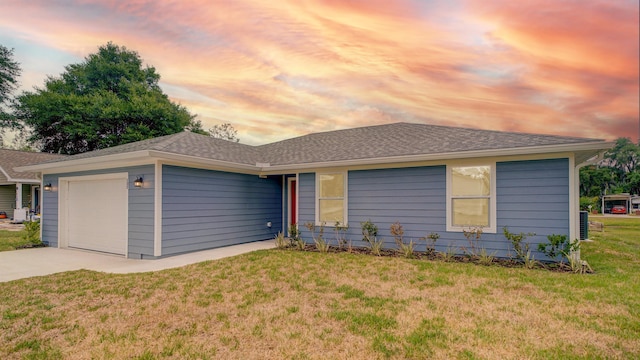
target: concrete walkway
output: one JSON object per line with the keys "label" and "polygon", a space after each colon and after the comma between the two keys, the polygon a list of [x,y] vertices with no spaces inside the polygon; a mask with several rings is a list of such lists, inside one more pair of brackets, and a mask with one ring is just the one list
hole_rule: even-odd
{"label": "concrete walkway", "polygon": [[42,276],[62,272],[84,269],[110,273],[135,273],[156,271],[183,266],[204,261],[225,258],[257,250],[275,248],[274,240],[267,240],[190,253],[154,260],[143,260],[127,259],[122,256],[111,255],[82,250],[50,248],[37,248],[0,252],[0,282],[8,281],[37,276]]}

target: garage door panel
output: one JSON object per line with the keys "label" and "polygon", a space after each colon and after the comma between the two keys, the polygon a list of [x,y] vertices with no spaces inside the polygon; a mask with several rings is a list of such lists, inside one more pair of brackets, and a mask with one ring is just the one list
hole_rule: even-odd
{"label": "garage door panel", "polygon": [[68,181],[68,246],[85,249],[125,255],[127,239],[127,179],[105,179],[101,180],[88,180]]}

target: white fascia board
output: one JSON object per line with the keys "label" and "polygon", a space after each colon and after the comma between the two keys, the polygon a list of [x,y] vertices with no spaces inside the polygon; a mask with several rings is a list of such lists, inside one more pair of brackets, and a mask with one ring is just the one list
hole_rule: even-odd
{"label": "white fascia board", "polygon": [[29,184],[39,184],[41,180],[35,179],[28,179],[14,178],[10,177],[8,173],[1,167],[0,166],[0,171],[4,176],[7,180],[8,184],[20,183]]}
{"label": "white fascia board", "polygon": [[155,150],[144,150],[140,151],[119,154],[50,163],[32,165],[15,168],[19,171],[28,171],[41,172],[45,174],[69,172],[125,167],[149,164],[155,164],[156,160],[161,160],[168,164],[172,163],[176,165],[193,166],[202,168],[258,174],[260,169],[254,165],[241,164],[225,161],[209,159],[196,156],[185,155],[159,151]]}
{"label": "white fascia board", "polygon": [[3,168],[3,167],[0,166],[0,172],[4,175],[7,180],[11,181],[11,177],[8,174]]}
{"label": "white fascia board", "polygon": [[568,144],[502,149],[494,149],[433,154],[425,154],[401,156],[334,161],[272,166],[262,168],[263,174],[269,174],[280,173],[283,171],[302,170],[332,167],[332,168],[345,167],[368,165],[378,165],[404,163],[427,161],[441,161],[471,158],[498,157],[525,155],[563,153],[590,150],[603,150],[613,147],[615,143],[611,142],[588,142],[590,143]]}
{"label": "white fascia board", "polygon": [[48,163],[24,166],[15,168],[16,171],[24,171],[41,172],[44,174],[101,169],[119,167],[138,165],[148,163],[153,163],[150,157],[148,150],[139,151],[117,154],[86,158]]}
{"label": "white fascia board", "polygon": [[190,167],[194,167],[213,170],[227,171],[241,173],[256,175],[260,174],[260,167],[253,165],[244,164],[226,161],[204,158],[196,156],[178,154],[152,150],[149,153],[151,157],[162,160],[164,164]]}
{"label": "white fascia board", "polygon": [[40,184],[40,180],[26,179],[18,179],[10,178],[12,179],[7,179],[9,180],[13,183],[32,184]]}

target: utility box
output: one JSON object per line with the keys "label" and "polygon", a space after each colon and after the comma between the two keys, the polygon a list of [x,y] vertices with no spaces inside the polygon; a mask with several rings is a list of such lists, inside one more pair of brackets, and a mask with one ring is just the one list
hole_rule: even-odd
{"label": "utility box", "polygon": [[14,209],[13,220],[14,223],[22,223],[26,221],[29,210],[28,208],[22,208],[18,209]]}
{"label": "utility box", "polygon": [[588,239],[589,222],[588,219],[588,211],[580,211],[580,225],[579,238],[580,240],[584,240]]}

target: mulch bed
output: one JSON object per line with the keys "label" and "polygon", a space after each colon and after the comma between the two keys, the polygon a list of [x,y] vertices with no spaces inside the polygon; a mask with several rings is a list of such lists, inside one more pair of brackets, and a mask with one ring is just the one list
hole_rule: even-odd
{"label": "mulch bed", "polygon": [[[435,251],[427,252],[415,251],[411,259],[437,261],[467,263],[472,263],[481,266],[499,266],[509,268],[524,268],[525,266],[522,262],[514,259],[500,258],[494,258],[489,262],[481,262],[480,257],[467,255],[449,255]],[[571,273],[575,272],[570,265],[565,263],[545,262],[536,261],[532,269],[536,269],[564,273]],[[369,247],[344,247],[330,246],[327,252],[334,253],[344,252],[371,256],[375,256]],[[405,257],[400,251],[392,249],[382,249],[379,256],[386,257]],[[315,252],[320,252],[315,245],[306,244],[304,251]],[[589,268],[584,271],[586,274],[595,272]],[[294,246],[289,246],[285,249],[290,249],[295,250]]]}
{"label": "mulch bed", "polygon": [[41,244],[25,244],[18,246],[14,247],[16,248],[16,250],[22,249],[37,248],[46,247],[47,245],[43,243],[39,243]]}

